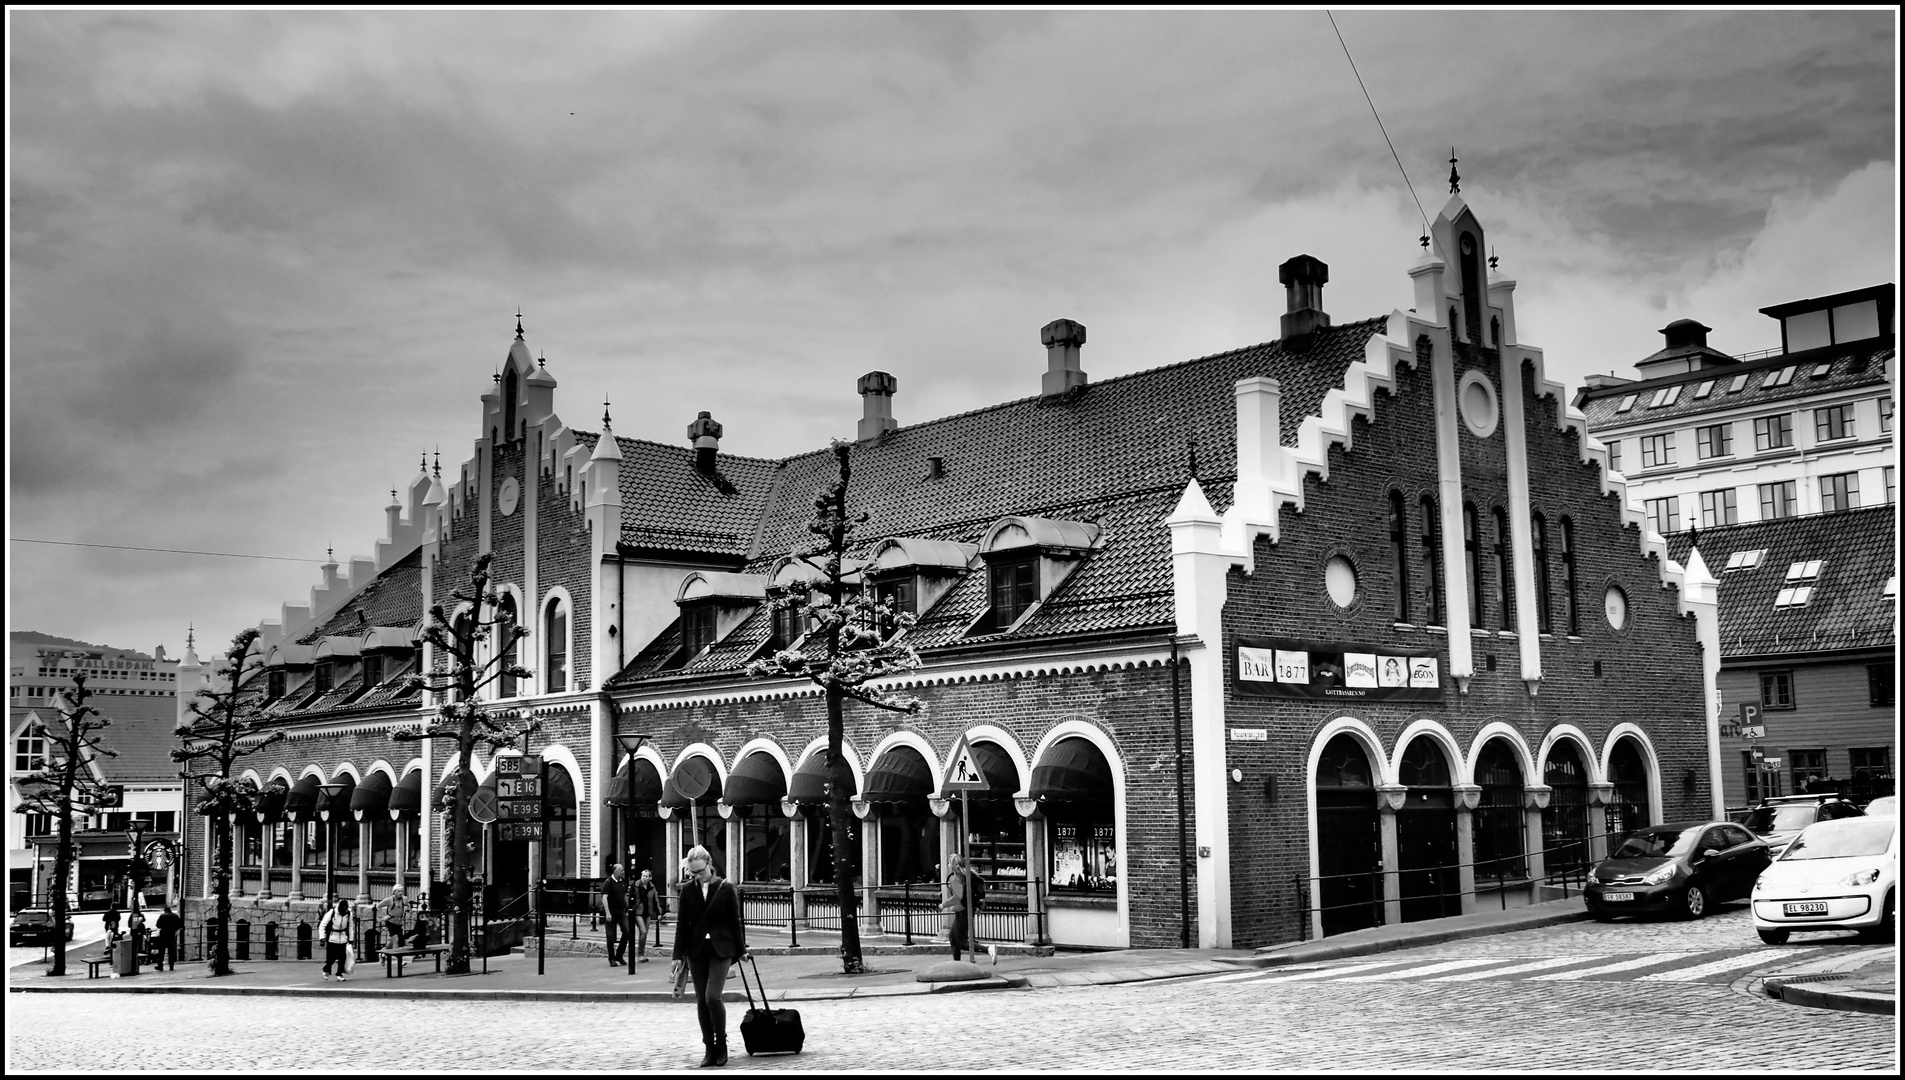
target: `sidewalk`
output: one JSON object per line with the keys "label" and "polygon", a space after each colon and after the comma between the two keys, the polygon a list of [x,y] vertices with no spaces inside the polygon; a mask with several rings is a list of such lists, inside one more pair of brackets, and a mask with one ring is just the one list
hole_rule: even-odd
{"label": "sidewalk", "polygon": [[[922,981],[921,975],[950,961],[949,947],[918,936],[909,948],[898,935],[865,935],[862,943],[868,974],[840,974],[836,934],[803,931],[799,948],[788,947],[786,935],[750,928],[750,941],[770,1001],[779,1002],[1123,983],[1232,972],[1242,968],[1307,964],[1516,931],[1585,918],[1579,897],[1531,906],[1357,931],[1324,939],[1257,949],[1140,949],[1060,952],[1044,956],[1024,946],[1001,946],[996,963],[984,955],[963,981]],[[347,981],[326,983],[320,976],[321,961],[235,961],[229,978],[211,978],[203,962],[129,977],[88,979],[76,956],[93,953],[93,945],[70,948],[66,978],[45,979],[43,963],[24,963],[8,971],[10,990],[32,992],[320,995],[453,999],[672,1001],[665,952],[629,975],[625,966],[611,967],[603,955],[573,955],[599,946],[601,938],[584,930],[571,940],[566,927],[549,935],[551,948],[540,976],[534,953],[488,958],[488,972],[459,976],[438,975],[430,962],[410,962],[402,979],[387,978],[382,962],[361,964]],[[1895,1012],[1895,948],[1796,964],[1766,977],[1767,991],[1790,1003],[1866,1012]],[[745,1000],[739,979],[732,979],[725,997],[732,1002]]]}

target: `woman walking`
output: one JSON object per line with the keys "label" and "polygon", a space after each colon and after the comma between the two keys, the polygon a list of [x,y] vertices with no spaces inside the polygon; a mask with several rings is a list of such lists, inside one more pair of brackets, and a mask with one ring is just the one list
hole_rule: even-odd
{"label": "woman walking", "polygon": [[332,969],[335,965],[338,982],[345,980],[347,951],[355,937],[354,916],[346,899],[339,899],[321,921],[318,928],[318,934],[325,947],[324,980],[329,983]]}
{"label": "woman walking", "polygon": [[670,975],[677,998],[682,993],[685,981],[692,975],[698,1017],[706,1050],[701,1067],[726,1065],[728,1058],[724,1005],[720,997],[731,969],[749,957],[739,895],[733,884],[713,874],[711,853],[699,844],[689,851],[685,861],[690,877],[683,885]]}

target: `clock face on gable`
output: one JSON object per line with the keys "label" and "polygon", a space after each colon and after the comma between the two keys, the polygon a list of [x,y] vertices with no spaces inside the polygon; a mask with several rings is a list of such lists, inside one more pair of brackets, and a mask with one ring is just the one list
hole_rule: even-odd
{"label": "clock face on gable", "polygon": [[508,477],[502,483],[498,492],[498,512],[505,517],[512,515],[518,506],[520,495],[520,486],[516,478]]}

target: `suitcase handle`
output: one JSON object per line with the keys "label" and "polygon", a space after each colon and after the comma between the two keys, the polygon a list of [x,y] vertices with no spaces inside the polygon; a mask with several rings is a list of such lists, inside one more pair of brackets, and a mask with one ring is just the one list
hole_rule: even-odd
{"label": "suitcase handle", "polygon": [[754,982],[760,985],[762,997],[761,1007],[765,1007],[767,1003],[765,985],[761,982],[758,970],[758,964],[749,953],[744,961],[737,960],[735,967],[739,970],[750,1009],[755,1008],[752,989],[747,978],[747,965],[754,965]]}

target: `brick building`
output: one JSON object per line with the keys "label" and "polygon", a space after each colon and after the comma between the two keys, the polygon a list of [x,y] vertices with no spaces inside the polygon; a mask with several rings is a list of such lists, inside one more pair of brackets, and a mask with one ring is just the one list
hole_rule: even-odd
{"label": "brick building", "polygon": [[[824,706],[811,684],[747,677],[745,662],[774,649],[806,647],[804,626],[768,602],[811,587],[796,551],[833,458],[826,450],[770,460],[721,453],[721,424],[702,412],[679,447],[570,428],[555,412],[555,381],[519,336],[484,400],[474,454],[447,485],[420,476],[408,519],[392,506],[390,552],[416,555],[416,613],[443,602],[482,550],[531,634],[518,648],[536,677],[499,693],[497,705],[543,718],[532,741],[560,803],[541,874],[594,874],[623,857],[666,878],[687,843],[709,842],[761,921],[827,917],[832,844],[851,844],[863,918],[897,929],[906,910],[931,911],[947,855],[963,838],[992,886],[983,932],[1089,946],[1251,946],[1537,898],[1600,851],[1611,831],[1718,812],[1714,582],[1695,557],[1683,571],[1625,506],[1619,477],[1515,327],[1513,283],[1483,264],[1484,230],[1458,195],[1439,214],[1411,276],[1413,308],[1338,325],[1323,310],[1327,265],[1305,254],[1282,264],[1287,306],[1278,340],[1093,383],[1084,371],[1085,327],[1063,318],[1046,326],[1038,393],[955,416],[905,425],[893,374],[865,375],[849,509],[868,513],[854,557],[859,582],[918,614],[908,636],[924,665],[893,684],[927,703],[911,718],[848,705],[846,752],[855,782],[853,835],[834,838],[820,805]],[[424,703],[387,701],[357,714],[305,694],[283,717],[300,735],[255,764],[260,781],[386,771],[393,786],[442,783],[453,763],[428,744],[400,763],[387,734]],[[492,907],[527,889],[532,847],[485,839]],[[960,741],[984,786],[962,807],[945,788]],[[418,867],[441,868],[441,816],[417,813]],[[347,634],[304,627],[295,642],[338,655]],[[383,616],[350,617],[354,596],[326,618],[362,627],[360,653]],[[280,646],[269,670],[293,672],[301,654]],[[477,760],[474,778],[492,783],[497,761]],[[647,736],[631,760],[614,737]]]}

